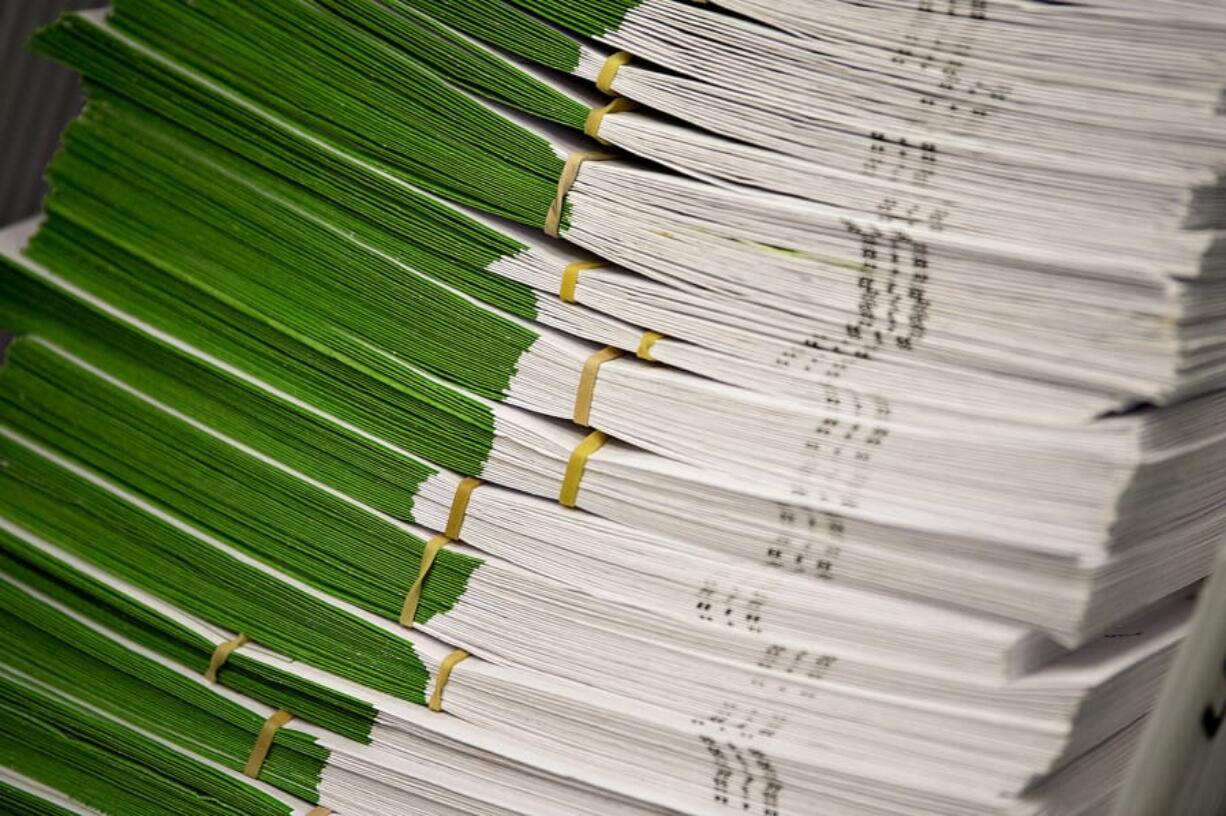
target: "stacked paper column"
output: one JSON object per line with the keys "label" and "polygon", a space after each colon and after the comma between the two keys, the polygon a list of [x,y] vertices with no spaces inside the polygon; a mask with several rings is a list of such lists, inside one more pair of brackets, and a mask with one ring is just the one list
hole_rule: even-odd
{"label": "stacked paper column", "polygon": [[117,0],[113,9],[69,15],[36,35],[33,48],[81,74],[88,100],[48,169],[43,213],[0,232],[0,326],[8,332],[0,383],[0,801],[17,813],[422,814],[966,815],[1110,813],[1226,530],[1226,187],[1226,11],[1213,3],[1097,1],[1078,5],[972,0],[566,0]]}

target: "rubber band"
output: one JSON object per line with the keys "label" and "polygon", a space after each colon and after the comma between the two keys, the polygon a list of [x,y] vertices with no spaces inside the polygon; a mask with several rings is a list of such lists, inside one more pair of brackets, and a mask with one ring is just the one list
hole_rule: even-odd
{"label": "rubber band", "polygon": [[216,683],[219,670],[224,666],[233,652],[249,642],[249,637],[241,633],[233,638],[218,645],[212,654],[209,665],[204,674],[204,678],[211,683]]}
{"label": "rubber band", "polygon": [[594,108],[589,113],[585,121],[584,130],[585,134],[603,144],[608,145],[609,141],[599,136],[599,131],[605,116],[611,113],[627,112],[638,108],[638,104],[625,98],[620,97],[613,100],[606,105]]}
{"label": "rubber band", "polygon": [[428,704],[430,710],[436,712],[442,712],[442,695],[454,667],[463,660],[470,657],[470,653],[462,649],[456,649],[447,656],[441,663],[437,672],[433,691]]}
{"label": "rubber band", "polygon": [[566,507],[571,508],[576,506],[579,489],[588,459],[605,444],[607,437],[603,432],[594,431],[582,440],[570,454],[559,495],[559,503]]}
{"label": "rubber band", "polygon": [[611,346],[594,353],[585,361],[577,390],[572,417],[574,422],[584,427],[589,427],[590,412],[597,378],[600,368],[604,363],[622,356],[622,351]]}
{"label": "rubber band", "polygon": [[307,816],[330,816],[334,813],[332,809],[321,805],[314,808],[305,815]]}
{"label": "rubber band", "polygon": [[567,303],[576,303],[575,292],[580,272],[595,268],[609,266],[609,262],[594,260],[592,261],[582,261],[569,264],[563,270],[559,293],[560,299]]}
{"label": "rubber band", "polygon": [[647,331],[643,333],[636,351],[636,356],[640,359],[651,362],[656,362],[656,359],[652,356],[650,352],[652,348],[658,340],[662,339],[663,335],[657,332],[651,331]]}
{"label": "rubber band", "polygon": [[484,482],[479,479],[472,477],[466,477],[460,481],[455,492],[444,532],[444,536],[450,539],[459,539],[469,501],[473,490]]}
{"label": "rubber band", "polygon": [[619,51],[609,56],[601,67],[595,82],[597,89],[609,96],[618,96],[617,92],[613,90],[612,85],[618,71],[632,59],[632,55],[625,51]]}
{"label": "rubber band", "polygon": [[425,579],[434,562],[437,555],[451,540],[446,535],[437,535],[429,540],[424,547],[422,552],[418,576],[406,595],[399,621],[405,627],[412,628]]}
{"label": "rubber band", "polygon": [[280,728],[294,718],[289,711],[282,709],[274,713],[265,721],[253,746],[243,772],[246,777],[257,779],[272,745],[273,739]]}
{"label": "rubber band", "polygon": [[575,181],[583,163],[589,160],[597,161],[613,159],[614,155],[595,151],[579,151],[568,155],[559,179],[556,194],[548,210],[544,226],[545,233],[551,237],[559,238],[559,229],[562,217],[565,199]]}

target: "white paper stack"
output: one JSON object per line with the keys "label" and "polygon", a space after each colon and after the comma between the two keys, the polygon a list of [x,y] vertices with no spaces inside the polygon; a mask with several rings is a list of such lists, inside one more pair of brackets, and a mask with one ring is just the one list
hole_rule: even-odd
{"label": "white paper stack", "polygon": [[[0,328],[14,331],[0,378],[0,607],[38,638],[0,661],[5,766],[0,796],[75,812],[124,812],[100,770],[86,789],[21,745],[15,700],[38,699],[84,734],[131,734],[122,758],[166,777],[141,789],[171,809],[183,786],[259,800],[269,813],[779,816],[1066,816],[1109,813],[1226,530],[1226,51],[1226,9],[1205,0],[1050,2],[1035,0],[473,0],[195,0],[191,5],[125,0],[112,11],[75,15],[39,36],[38,47],[84,74],[93,97],[51,168],[46,214],[0,232]],[[241,767],[245,740],[284,710],[294,717],[262,770]],[[243,737],[198,734],[205,718],[223,719]]]}

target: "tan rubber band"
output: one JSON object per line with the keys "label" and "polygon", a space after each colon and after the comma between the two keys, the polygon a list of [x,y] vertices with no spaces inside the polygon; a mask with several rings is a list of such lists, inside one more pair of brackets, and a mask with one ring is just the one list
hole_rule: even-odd
{"label": "tan rubber band", "polygon": [[606,105],[594,108],[589,113],[585,121],[584,133],[602,144],[609,145],[609,141],[599,136],[599,131],[604,119],[607,114],[631,111],[638,107],[637,103],[620,97],[613,100]]}
{"label": "tan rubber band", "polygon": [[657,341],[662,339],[663,335],[657,332],[651,331],[645,331],[641,338],[636,352],[636,356],[641,359],[651,362],[656,362],[655,358],[650,354],[652,348]]}
{"label": "tan rubber band", "polygon": [[575,181],[583,163],[590,160],[594,161],[607,160],[614,158],[612,154],[590,151],[578,151],[570,155],[566,160],[558,183],[556,195],[549,208],[545,222],[544,230],[547,235],[557,238],[563,212],[565,199]]}
{"label": "tan rubber band", "polygon": [[324,806],[319,806],[308,812],[307,816],[330,816],[333,814],[333,810]]}
{"label": "tan rubber band", "polygon": [[277,731],[294,717],[289,711],[282,709],[271,715],[264,723],[256,740],[243,772],[246,777],[257,779],[268,754]]}
{"label": "tan rubber band", "polygon": [[559,496],[559,503],[566,507],[571,508],[576,506],[579,489],[588,459],[606,443],[607,436],[599,431],[594,431],[582,440],[571,453],[564,476]]}
{"label": "tan rubber band", "polygon": [[595,260],[577,262],[567,265],[563,270],[559,294],[560,299],[567,303],[576,303],[575,294],[580,272],[590,269],[609,266],[608,262]]}
{"label": "tan rubber band", "polygon": [[619,95],[612,89],[612,84],[620,68],[632,60],[632,55],[625,51],[618,51],[607,58],[598,74],[595,82],[597,89],[606,94],[612,96]]}
{"label": "tan rubber band", "polygon": [[604,363],[622,356],[622,351],[611,346],[594,353],[585,361],[577,390],[572,417],[574,422],[584,427],[589,427],[590,412],[599,369]]}
{"label": "tan rubber band", "polygon": [[228,660],[232,652],[249,642],[249,637],[241,633],[233,638],[218,645],[213,652],[209,665],[204,674],[204,678],[211,683],[217,682],[217,674]]}
{"label": "tan rubber band", "polygon": [[436,677],[434,688],[428,704],[431,711],[442,712],[442,695],[454,666],[471,655],[463,649],[456,649],[441,662]]}
{"label": "tan rubber band", "polygon": [[461,531],[472,492],[475,488],[483,483],[479,478],[467,477],[460,481],[455,492],[444,532],[444,536],[450,539],[458,539],[461,535]]}
{"label": "tan rubber band", "polygon": [[434,562],[437,555],[451,540],[446,535],[437,535],[427,542],[422,552],[418,576],[406,595],[400,616],[400,623],[407,628],[412,627],[420,600],[422,589],[427,575]]}

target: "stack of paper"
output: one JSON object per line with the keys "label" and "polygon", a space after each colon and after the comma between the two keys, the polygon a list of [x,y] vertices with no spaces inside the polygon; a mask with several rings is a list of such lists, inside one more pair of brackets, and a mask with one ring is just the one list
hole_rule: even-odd
{"label": "stack of paper", "polygon": [[[0,376],[0,600],[8,620],[3,674],[19,710],[46,711],[44,726],[134,733],[124,760],[154,768],[170,811],[184,786],[213,785],[272,807],[356,813],[1004,814],[1101,812],[1110,805],[1226,525],[1223,373],[1226,137],[1219,112],[1226,16],[1199,5],[1185,21],[1120,2],[1089,8],[987,3],[760,3],[294,0],[122,1],[113,12],[71,16],[39,35],[37,46],[85,75],[91,100],[51,167],[45,216],[0,233],[0,325],[14,332]],[[73,762],[96,786],[83,793],[26,747],[16,720],[4,727],[14,796],[68,797],[100,812],[141,812],[108,792],[115,774]]]}

